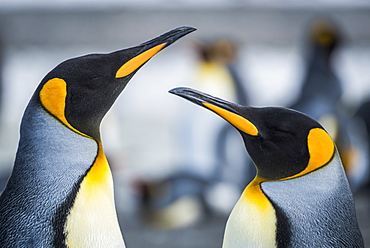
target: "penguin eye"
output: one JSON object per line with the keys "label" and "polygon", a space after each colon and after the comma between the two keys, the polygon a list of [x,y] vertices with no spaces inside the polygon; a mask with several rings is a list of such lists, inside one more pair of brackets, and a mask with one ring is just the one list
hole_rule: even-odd
{"label": "penguin eye", "polygon": [[267,127],[268,130],[272,130],[275,135],[280,137],[289,136],[295,136],[295,134],[292,128],[288,127],[288,125],[272,125]]}
{"label": "penguin eye", "polygon": [[104,87],[104,81],[106,80],[102,80],[102,77],[95,75],[90,78],[88,79],[90,80],[85,80],[81,81],[81,86],[86,90],[96,90],[102,87]]}
{"label": "penguin eye", "polygon": [[281,134],[285,135],[285,136],[289,135],[290,136],[295,136],[295,133],[290,130],[280,129],[276,129],[278,133],[279,132]]}

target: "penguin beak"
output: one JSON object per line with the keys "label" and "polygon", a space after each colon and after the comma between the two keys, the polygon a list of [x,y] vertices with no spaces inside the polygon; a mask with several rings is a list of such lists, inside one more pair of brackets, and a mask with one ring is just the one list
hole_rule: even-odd
{"label": "penguin beak", "polygon": [[117,70],[116,74],[116,78],[121,78],[129,75],[135,71],[147,62],[151,58],[160,51],[182,37],[196,30],[196,29],[192,27],[188,27],[184,26],[185,27],[180,27],[172,30],[155,38],[151,40],[141,44],[136,47],[142,48],[136,55],[124,64]]}
{"label": "penguin beak", "polygon": [[193,89],[181,87],[180,88],[176,88],[169,91],[171,93],[177,95],[186,99],[196,104],[206,108],[217,114],[227,121],[236,128],[241,131],[247,134],[254,136],[258,136],[258,130],[256,126],[252,122],[241,115],[237,110],[239,105],[223,100]]}

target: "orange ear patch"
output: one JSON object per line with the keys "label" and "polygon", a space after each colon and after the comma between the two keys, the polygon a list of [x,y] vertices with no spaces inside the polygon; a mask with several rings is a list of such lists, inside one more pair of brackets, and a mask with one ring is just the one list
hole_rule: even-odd
{"label": "orange ear patch", "polygon": [[77,133],[87,137],[90,137],[85,134],[79,131],[73,127],[71,125],[67,120],[65,116],[65,101],[67,94],[67,83],[62,79],[58,78],[54,78],[46,82],[40,91],[39,95],[42,106],[51,114],[56,117],[56,118],[70,129]]}
{"label": "orange ear patch", "polygon": [[65,124],[68,123],[64,116],[65,104],[65,99],[67,94],[66,87],[67,86],[66,82],[62,79],[57,78],[53,78],[46,83],[41,90],[39,95],[41,103],[46,110],[47,110],[58,119]]}
{"label": "orange ear patch", "polygon": [[307,142],[309,153],[310,158],[307,166],[304,170],[297,174],[293,176],[284,179],[282,180],[298,177],[309,173],[323,166],[329,162],[333,156],[335,149],[335,145],[333,141],[329,135],[326,131],[320,128],[314,128],[310,130],[308,135]]}
{"label": "orange ear patch", "polygon": [[306,170],[311,171],[315,170],[315,169],[319,168],[329,162],[333,155],[335,149],[335,145],[333,141],[327,132],[320,128],[315,128],[310,130],[308,137],[308,146],[310,157],[310,159]]}

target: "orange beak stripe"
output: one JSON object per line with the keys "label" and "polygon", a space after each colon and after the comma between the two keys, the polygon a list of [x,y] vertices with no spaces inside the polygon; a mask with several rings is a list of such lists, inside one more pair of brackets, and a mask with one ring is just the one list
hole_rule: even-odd
{"label": "orange beak stripe", "polygon": [[161,50],[167,45],[167,43],[163,43],[161,44],[156,46],[142,53],[131,59],[119,68],[116,73],[116,78],[121,78],[126,76],[132,73],[146,62]]}
{"label": "orange beak stripe", "polygon": [[213,111],[223,118],[239,130],[240,130],[250,135],[254,136],[258,135],[258,130],[255,125],[248,120],[241,116],[237,114],[231,112],[224,109],[208,103],[202,103],[204,106]]}

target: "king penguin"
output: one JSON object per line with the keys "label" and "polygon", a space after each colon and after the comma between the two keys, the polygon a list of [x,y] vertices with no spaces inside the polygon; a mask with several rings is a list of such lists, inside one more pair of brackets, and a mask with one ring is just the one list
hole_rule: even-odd
{"label": "king penguin", "polygon": [[179,27],[138,46],[105,54],[93,54],[75,58],[64,61],[47,74],[36,89],[24,113],[20,129],[20,139],[13,170],[6,187],[0,198],[0,247],[89,247],[126,247],[120,229],[115,208],[112,175],[104,153],[100,136],[100,124],[104,116],[135,73],[154,55],[183,36],[195,30],[191,27]]}
{"label": "king penguin", "polygon": [[257,169],[256,177],[247,185],[228,218],[224,235],[223,248],[294,247],[364,247],[362,236],[357,222],[353,197],[336,147],[332,139],[319,123],[306,115],[291,109],[275,107],[269,107],[257,108],[238,105],[189,88],[177,88],[169,91],[214,112],[234,126],[240,133],[243,139],[247,150]]}
{"label": "king penguin", "polygon": [[366,128],[359,121],[352,118],[343,99],[343,83],[341,79],[337,74],[335,68],[336,55],[343,46],[344,34],[334,22],[326,19],[319,18],[314,20],[310,26],[307,39],[308,47],[308,55],[305,75],[303,79],[301,91],[297,99],[289,108],[303,112],[323,125],[335,142],[337,147],[351,187],[352,192],[356,192],[366,181],[365,175],[368,170],[367,148],[369,145],[367,140],[362,138]]}

